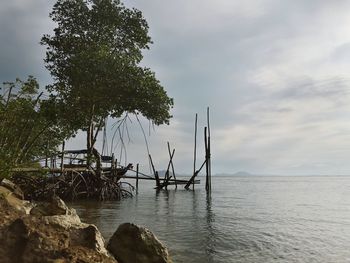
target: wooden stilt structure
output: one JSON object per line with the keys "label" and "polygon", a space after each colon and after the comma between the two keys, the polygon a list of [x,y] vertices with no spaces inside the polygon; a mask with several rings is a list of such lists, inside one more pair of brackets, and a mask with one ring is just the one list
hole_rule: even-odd
{"label": "wooden stilt structure", "polygon": [[[92,195],[101,199],[108,198],[118,198],[132,195],[133,187],[127,182],[118,181],[123,178],[128,179],[136,179],[136,193],[138,193],[140,180],[154,180],[156,185],[156,190],[167,189],[168,186],[174,185],[176,189],[178,185],[185,185],[185,189],[189,189],[192,184],[194,190],[194,185],[201,183],[196,178],[205,165],[205,172],[206,176],[205,189],[209,194],[211,190],[211,141],[209,107],[207,109],[207,125],[204,130],[205,159],[199,168],[196,167],[197,161],[197,144],[198,114],[195,115],[194,134],[193,169],[193,174],[189,180],[179,180],[176,178],[173,159],[175,154],[175,148],[171,149],[169,141],[167,144],[167,148],[169,156],[169,161],[163,178],[159,178],[159,174],[154,165],[151,155],[149,153],[149,160],[153,175],[145,175],[139,171],[139,164],[136,165],[136,171],[132,170],[132,163],[125,167],[118,167],[118,163],[113,154],[110,156],[101,155],[100,161],[111,165],[98,166],[100,177],[96,177],[96,168],[93,161],[91,164],[86,156],[87,150],[75,150],[65,151],[65,142],[62,143],[62,151],[50,157],[46,156],[40,162],[45,162],[45,168],[14,168],[12,172],[19,174],[19,180],[22,180],[24,186],[32,179],[22,175],[26,173],[40,172],[47,173],[48,176],[41,178],[43,182],[41,192],[36,196],[41,196],[45,194],[49,194],[51,190],[55,191],[60,189],[61,193],[73,199],[77,196],[83,196],[88,198]],[[130,193],[121,189],[120,184],[126,184],[132,187]],[[132,171],[136,173],[134,176],[126,175],[126,171]],[[96,185],[101,187],[101,191],[96,191]],[[98,178],[103,183],[97,184],[96,182]],[[46,182],[51,185],[46,187]],[[74,183],[74,187],[70,186]]]}

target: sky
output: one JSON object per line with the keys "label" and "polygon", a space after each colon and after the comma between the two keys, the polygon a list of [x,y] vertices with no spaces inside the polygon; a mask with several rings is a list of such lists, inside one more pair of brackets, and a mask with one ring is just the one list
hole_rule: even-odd
{"label": "sky", "polygon": [[[350,0],[283,0],[248,0],[244,1],[228,0],[179,0],[175,1],[153,0],[126,0],[124,5],[142,10],[150,28],[150,34],[154,43],[149,50],[144,52],[143,64],[155,71],[157,77],[175,103],[172,113],[171,124],[149,129],[147,122],[143,121],[150,150],[158,170],[166,169],[168,160],[167,141],[176,149],[174,161],[176,171],[189,174],[193,168],[194,118],[198,112],[198,167],[203,160],[203,129],[206,124],[206,108],[210,106],[212,137],[212,173],[232,173],[238,171],[245,171],[256,174],[315,175],[350,175],[350,167]],[[43,34],[52,32],[54,25],[47,16],[55,2],[51,0],[2,0],[0,7],[0,81],[11,81],[17,77],[24,78],[28,75],[34,75],[43,86],[51,82],[50,76],[44,67],[45,48],[38,44]],[[148,170],[147,152],[142,133],[137,123],[134,119],[129,125],[130,137],[127,147],[127,160],[122,158],[123,162],[140,163],[142,169]],[[72,148],[78,148],[85,144],[84,134],[67,143]],[[113,120],[110,120],[107,131],[110,145]],[[116,149],[116,155],[120,156],[120,151]]]}

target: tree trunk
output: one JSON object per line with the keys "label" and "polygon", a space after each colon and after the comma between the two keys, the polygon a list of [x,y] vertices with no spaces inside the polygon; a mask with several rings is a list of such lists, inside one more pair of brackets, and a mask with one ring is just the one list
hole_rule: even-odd
{"label": "tree trunk", "polygon": [[96,163],[96,175],[100,178],[101,178],[102,172],[102,167],[101,156],[99,152],[98,152],[96,148],[93,147],[92,150],[93,156],[95,157]]}
{"label": "tree trunk", "polygon": [[90,167],[92,163],[93,150],[92,152],[92,150],[94,145],[93,141],[94,125],[93,121],[94,113],[94,109],[95,105],[93,104],[91,108],[91,112],[89,124],[87,131],[87,166]]}

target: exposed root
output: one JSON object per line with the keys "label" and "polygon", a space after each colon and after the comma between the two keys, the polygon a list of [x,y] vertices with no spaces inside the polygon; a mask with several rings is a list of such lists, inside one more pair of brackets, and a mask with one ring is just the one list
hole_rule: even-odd
{"label": "exposed root", "polygon": [[133,196],[134,187],[127,183],[119,181],[120,177],[109,174],[103,175],[99,177],[93,171],[83,172],[69,171],[62,174],[52,174],[45,176],[36,176],[20,173],[13,175],[12,179],[23,191],[27,199],[34,200],[44,200],[50,197],[54,194],[65,200],[84,199],[107,200],[118,200],[122,198]]}

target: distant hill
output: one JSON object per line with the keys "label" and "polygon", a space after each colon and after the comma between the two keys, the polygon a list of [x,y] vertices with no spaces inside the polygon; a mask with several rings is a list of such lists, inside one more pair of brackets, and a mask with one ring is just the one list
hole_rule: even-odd
{"label": "distant hill", "polygon": [[253,176],[255,175],[244,171],[240,171],[235,173],[234,172],[233,176]]}
{"label": "distant hill", "polygon": [[232,174],[225,173],[215,174],[218,176],[238,176],[242,177],[251,176],[255,176],[255,175],[244,171],[240,171]]}

